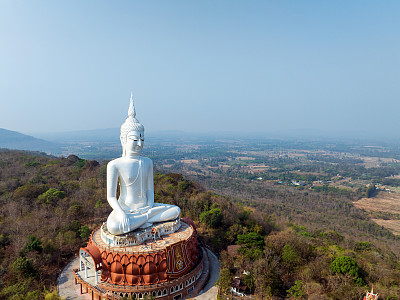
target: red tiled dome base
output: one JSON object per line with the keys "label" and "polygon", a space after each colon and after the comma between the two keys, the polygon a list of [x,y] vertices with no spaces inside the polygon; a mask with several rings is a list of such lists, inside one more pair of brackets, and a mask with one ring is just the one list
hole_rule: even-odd
{"label": "red tiled dome base", "polygon": [[[180,229],[173,233],[163,236],[159,240],[146,242],[142,244],[123,248],[119,247],[112,247],[105,245],[101,238],[100,228],[96,229],[91,236],[87,247],[79,249],[81,260],[94,270],[81,270],[74,270],[75,284],[80,284],[81,292],[83,288],[94,297],[101,299],[119,299],[123,296],[134,296],[139,299],[143,298],[147,295],[162,300],[167,300],[186,297],[186,296],[200,291],[208,275],[208,257],[205,250],[198,247],[197,234],[193,222],[189,219],[182,219]],[[95,274],[96,279],[95,283],[86,278],[89,271]]]}
{"label": "red tiled dome base", "polygon": [[104,243],[101,238],[99,229],[95,230],[91,236],[87,247],[80,249],[90,255],[98,267],[96,269],[101,270],[101,282],[122,286],[135,286],[156,284],[165,282],[179,277],[189,272],[198,263],[199,257],[198,242],[195,228],[193,222],[188,219],[183,219],[179,230],[168,235],[164,236],[157,241],[149,241],[145,244],[123,248],[116,248],[108,247]]}
{"label": "red tiled dome base", "polygon": [[81,294],[86,293],[91,295],[92,299],[113,300],[121,299],[121,297],[129,297],[133,296],[137,299],[143,299],[147,296],[151,296],[158,299],[163,300],[186,299],[187,297],[191,298],[197,295],[204,286],[208,279],[209,273],[209,261],[207,253],[204,248],[200,248],[201,250],[198,263],[194,268],[182,276],[165,282],[148,285],[125,286],[112,284],[103,282],[96,285],[91,284],[83,278],[83,271],[74,270],[75,279],[75,283],[80,285]]}

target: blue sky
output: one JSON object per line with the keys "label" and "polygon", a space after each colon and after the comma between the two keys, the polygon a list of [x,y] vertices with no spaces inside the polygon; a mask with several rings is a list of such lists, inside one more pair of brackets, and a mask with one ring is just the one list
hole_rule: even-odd
{"label": "blue sky", "polygon": [[119,127],[124,121],[127,114],[130,92],[134,91],[138,118],[148,131],[169,130],[181,130],[192,132],[237,131],[241,133],[301,130],[355,134],[366,133],[377,135],[398,136],[400,104],[400,1],[112,1],[34,1],[2,0],[0,6],[0,127],[25,133],[34,133]]}

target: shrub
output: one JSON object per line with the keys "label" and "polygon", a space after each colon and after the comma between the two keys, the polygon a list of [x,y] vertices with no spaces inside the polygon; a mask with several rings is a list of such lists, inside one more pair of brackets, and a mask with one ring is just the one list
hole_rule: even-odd
{"label": "shrub", "polygon": [[35,167],[41,164],[37,161],[30,161],[29,163],[28,161],[25,165],[26,168],[31,167]]}
{"label": "shrub", "polygon": [[60,300],[61,298],[59,297],[57,292],[55,291],[51,292],[46,292],[45,296],[45,300]]}
{"label": "shrub", "polygon": [[97,209],[102,207],[103,206],[103,202],[102,199],[98,199],[95,204],[95,208]]}
{"label": "shrub", "polygon": [[80,159],[74,163],[74,166],[78,168],[83,168],[85,165],[85,160],[83,159],[78,158]]}
{"label": "shrub", "polygon": [[10,244],[10,240],[8,235],[4,234],[0,234],[0,248],[4,248],[6,246]]}
{"label": "shrub", "polygon": [[369,242],[357,242],[355,246],[355,250],[358,251],[366,251],[371,250],[372,246],[373,245]]}
{"label": "shrub", "polygon": [[78,204],[75,204],[71,205],[68,209],[67,214],[71,216],[76,216],[74,217],[81,215],[82,206]]}
{"label": "shrub", "polygon": [[24,296],[24,300],[35,300],[40,299],[40,294],[38,290],[34,290],[29,292]]}
{"label": "shrub", "polygon": [[17,283],[10,285],[4,286],[3,285],[1,290],[0,291],[0,299],[13,299],[20,300],[25,299],[23,300],[32,299],[39,299],[39,297],[34,298],[31,296],[35,296],[35,294],[36,293],[28,292],[33,283],[31,278],[22,279],[20,278]]}

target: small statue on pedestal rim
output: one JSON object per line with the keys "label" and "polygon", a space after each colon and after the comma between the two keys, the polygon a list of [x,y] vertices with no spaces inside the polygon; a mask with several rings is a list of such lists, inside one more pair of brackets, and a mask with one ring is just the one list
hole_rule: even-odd
{"label": "small statue on pedestal rim", "polygon": [[[130,106],[128,112],[128,117],[125,122],[121,127],[121,133],[120,138],[123,150],[122,157],[110,161],[107,166],[107,198],[108,202],[113,209],[107,220],[107,228],[110,233],[116,235],[120,235],[134,230],[138,228],[146,228],[152,225],[153,222],[160,222],[169,221],[177,218],[180,213],[180,208],[173,205],[158,203],[154,203],[153,164],[151,159],[140,156],[144,142],[144,127],[136,118],[136,114],[134,106],[132,94],[131,93]],[[116,196],[118,183],[120,187],[120,195],[118,200]]]}

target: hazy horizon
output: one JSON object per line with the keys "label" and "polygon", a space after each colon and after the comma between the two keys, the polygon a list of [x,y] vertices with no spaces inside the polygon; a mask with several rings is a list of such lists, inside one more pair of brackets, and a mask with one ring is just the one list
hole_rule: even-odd
{"label": "hazy horizon", "polygon": [[[209,137],[213,139],[217,139],[234,138],[242,141],[248,139],[273,140],[284,140],[288,141],[303,140],[335,141],[337,142],[350,141],[382,143],[393,143],[397,144],[399,138],[395,136],[372,135],[364,132],[354,132],[338,133],[326,131],[310,129],[299,129],[285,130],[273,132],[249,132],[245,134],[241,132],[229,131],[219,131],[207,132],[179,130],[169,130],[159,130],[145,131],[147,142],[152,142],[153,137],[157,140],[162,139],[169,139],[174,140],[174,138],[184,139],[188,138],[203,139]],[[120,128],[96,128],[98,129],[86,130],[43,132],[30,133],[28,132],[17,132],[47,141],[61,143],[91,142],[96,141],[109,142],[113,141],[119,144],[119,138]]]}
{"label": "hazy horizon", "polygon": [[400,1],[331,2],[309,1],[298,2],[266,1],[206,1],[196,2],[176,1],[160,2],[121,1],[114,3],[103,1],[36,1],[24,1],[1,1],[0,6],[0,25],[6,29],[0,35],[0,102],[0,127],[32,135],[42,132],[61,132],[107,128],[119,128],[126,118],[131,90],[135,97],[137,116],[148,132],[167,130],[183,130],[189,132],[281,133],[290,131],[327,133],[331,135],[386,137],[400,137],[397,131],[400,121],[397,115],[400,108],[400,88],[398,84],[400,69],[399,13]]}

